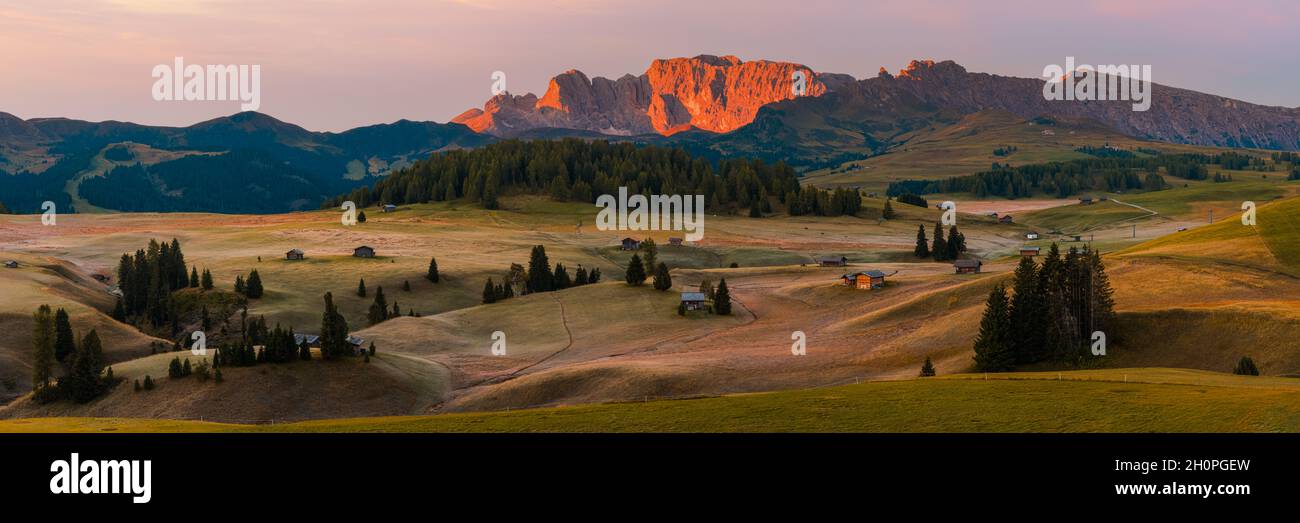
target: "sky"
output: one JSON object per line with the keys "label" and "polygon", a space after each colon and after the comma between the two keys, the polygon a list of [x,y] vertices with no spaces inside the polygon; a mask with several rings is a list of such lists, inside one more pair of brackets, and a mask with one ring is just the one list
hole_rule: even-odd
{"label": "sky", "polygon": [[653,59],[708,54],[798,62],[818,71],[847,73],[859,78],[873,76],[881,66],[895,72],[913,59],[954,60],[971,71],[1037,78],[1048,64],[1063,64],[1069,55],[1086,64],[1150,64],[1155,82],[1270,105],[1300,107],[1300,2],[1289,0],[1105,0],[1062,2],[1023,1],[719,0],[315,0],[0,0],[0,110],[25,118],[54,116],[180,126],[240,111],[239,101],[155,101],[153,69],[182,57],[187,64],[261,66],[261,112],[315,131],[334,131],[403,119],[445,121],[491,97],[493,71],[503,71],[511,93],[544,92],[550,77],[572,68],[606,78],[643,73]]}

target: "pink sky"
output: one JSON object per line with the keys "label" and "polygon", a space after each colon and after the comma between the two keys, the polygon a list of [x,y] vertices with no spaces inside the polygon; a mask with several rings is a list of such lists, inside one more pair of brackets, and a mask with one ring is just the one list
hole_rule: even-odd
{"label": "pink sky", "polygon": [[1061,4],[1034,0],[993,2],[921,0],[898,2],[844,1],[581,0],[541,1],[481,0],[300,1],[280,0],[0,0],[0,110],[23,118],[61,116],[92,120],[116,119],[150,124],[183,125],[239,111],[237,102],[155,102],[150,95],[152,67],[182,55],[188,63],[262,65],[262,112],[314,130],[336,130],[402,119],[445,121],[489,98],[492,71],[506,71],[512,93],[543,92],[552,75],[575,67],[594,77],[642,73],[653,58],[714,54],[799,62],[818,70],[872,76],[881,65],[895,71],[914,58],[952,59],[974,71],[1038,78],[1044,66],[1075,56],[1080,63],[1152,64],[1154,81],[1271,105],[1300,106],[1299,2],[1290,1],[1110,0]]}

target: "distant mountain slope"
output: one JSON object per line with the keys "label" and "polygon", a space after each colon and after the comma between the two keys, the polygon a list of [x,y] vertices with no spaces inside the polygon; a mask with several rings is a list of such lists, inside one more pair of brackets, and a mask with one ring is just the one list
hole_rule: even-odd
{"label": "distant mountain slope", "polygon": [[725,135],[695,141],[696,146],[769,158],[786,157],[793,165],[827,166],[897,145],[910,132],[930,126],[953,124],[964,115],[997,108],[1026,119],[1044,116],[1056,118],[1089,119],[1127,135],[1138,138],[1197,145],[1295,150],[1300,149],[1300,109],[1265,106],[1153,83],[1150,110],[1134,112],[1130,101],[1053,101],[1043,98],[1044,80],[972,73],[952,61],[913,61],[895,76],[882,69],[878,76],[840,86],[822,96],[783,100],[760,108],[751,124]]}
{"label": "distant mountain slope", "polygon": [[[316,206],[325,196],[344,192],[388,171],[443,149],[480,146],[494,139],[474,132],[462,125],[406,121],[368,126],[340,133],[314,132],[257,112],[244,112],[183,127],[148,126],[123,122],[90,122],[60,118],[22,119],[0,113],[0,155],[24,159],[24,164],[0,162],[0,168],[14,175],[0,177],[0,200],[17,212],[37,212],[42,201],[52,200],[68,209],[63,186],[89,168],[101,150],[115,144],[132,143],[167,151],[203,151],[223,154],[187,156],[92,180],[87,186],[87,202],[106,209],[144,211],[199,211],[272,213]],[[244,189],[247,199],[231,193],[236,187]],[[211,180],[179,173],[206,173]],[[229,196],[216,205],[215,194]]]}

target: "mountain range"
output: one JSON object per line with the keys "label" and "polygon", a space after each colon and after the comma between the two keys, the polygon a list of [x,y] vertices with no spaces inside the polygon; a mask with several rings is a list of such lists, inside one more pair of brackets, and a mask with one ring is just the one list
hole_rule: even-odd
{"label": "mountain range", "polygon": [[[1053,101],[1043,98],[1044,80],[974,73],[951,61],[915,60],[894,75],[882,68],[875,77],[858,80],[848,75],[816,71],[797,63],[702,55],[694,57],[655,60],[644,73],[611,80],[571,70],[554,77],[543,95],[503,93],[445,123],[402,121],[358,128],[339,133],[313,132],[259,113],[245,112],[184,127],[161,127],[122,122],[90,122],[60,118],[22,119],[0,112],[0,172],[0,202],[19,212],[35,212],[46,199],[81,209],[242,212],[276,212],[313,207],[326,198],[359,186],[421,157],[447,149],[475,147],[501,139],[596,138],[678,146],[705,157],[751,156],[809,169],[882,154],[906,144],[911,133],[954,123],[973,113],[998,109],[1025,119],[1050,118],[1089,120],[1134,138],[1210,146],[1300,150],[1300,109],[1261,105],[1153,83],[1149,111],[1133,111],[1128,101]],[[793,81],[802,72],[807,84],[797,96]]]}

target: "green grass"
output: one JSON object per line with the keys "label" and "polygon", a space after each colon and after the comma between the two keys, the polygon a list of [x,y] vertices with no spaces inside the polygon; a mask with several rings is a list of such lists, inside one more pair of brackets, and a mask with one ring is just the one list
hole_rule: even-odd
{"label": "green grass", "polygon": [[692,399],[593,405],[503,412],[325,420],[282,425],[247,426],[169,421],[71,418],[0,421],[0,431],[30,432],[97,431],[429,432],[1270,432],[1300,431],[1300,379],[1249,377],[1176,369],[1120,369],[1063,372],[962,375],[933,379],[876,382],[825,388]]}

